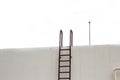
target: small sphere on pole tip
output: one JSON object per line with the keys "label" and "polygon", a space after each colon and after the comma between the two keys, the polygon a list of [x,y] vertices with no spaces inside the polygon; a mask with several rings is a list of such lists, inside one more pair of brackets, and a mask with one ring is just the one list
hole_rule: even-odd
{"label": "small sphere on pole tip", "polygon": [[87,23],[92,23],[90,21]]}

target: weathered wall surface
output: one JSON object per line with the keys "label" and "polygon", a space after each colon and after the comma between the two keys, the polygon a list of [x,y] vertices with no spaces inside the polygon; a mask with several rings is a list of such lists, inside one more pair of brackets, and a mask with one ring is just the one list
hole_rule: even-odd
{"label": "weathered wall surface", "polygon": [[[0,80],[57,80],[58,60],[58,48],[34,48],[32,49],[8,49],[0,50]],[[72,50],[72,80],[113,80],[113,69],[116,67],[120,67],[120,46],[90,46],[92,47],[86,46],[83,47],[73,47]],[[119,78],[120,80],[120,76],[117,74]]]}

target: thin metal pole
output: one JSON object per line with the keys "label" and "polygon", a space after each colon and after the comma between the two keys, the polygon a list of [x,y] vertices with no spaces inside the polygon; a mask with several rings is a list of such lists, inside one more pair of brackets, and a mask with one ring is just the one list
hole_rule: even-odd
{"label": "thin metal pole", "polygon": [[90,27],[91,22],[89,20],[88,24],[89,22],[89,46],[91,46],[91,25]]}

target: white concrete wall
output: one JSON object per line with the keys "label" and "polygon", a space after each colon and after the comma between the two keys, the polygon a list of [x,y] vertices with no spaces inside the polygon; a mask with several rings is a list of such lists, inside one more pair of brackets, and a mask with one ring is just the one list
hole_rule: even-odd
{"label": "white concrete wall", "polygon": [[[58,60],[58,48],[34,48],[32,49],[6,49],[0,50],[0,80],[57,80]],[[113,69],[116,67],[120,67],[120,46],[94,46],[88,47],[90,46],[86,46],[82,47],[73,47],[72,50],[72,80],[113,80]],[[118,79],[120,79],[120,73],[117,73]]]}

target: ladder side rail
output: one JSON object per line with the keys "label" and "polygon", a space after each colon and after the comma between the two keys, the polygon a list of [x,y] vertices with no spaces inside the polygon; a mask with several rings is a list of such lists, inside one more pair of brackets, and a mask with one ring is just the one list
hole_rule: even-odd
{"label": "ladder side rail", "polygon": [[59,47],[60,49],[63,45],[63,34],[62,30],[60,30],[59,39]]}
{"label": "ladder side rail", "polygon": [[70,52],[69,50],[70,55],[69,60],[70,60],[69,65],[70,65],[69,70],[70,71],[69,76],[69,80],[71,80],[71,48],[73,45],[73,32],[74,31],[70,30],[70,44],[69,42],[70,46],[69,45],[70,49]]}
{"label": "ladder side rail", "polygon": [[73,46],[73,32],[74,31],[70,30],[70,44],[69,42],[70,46]]}
{"label": "ladder side rail", "polygon": [[62,30],[60,30],[59,39],[59,54],[58,67],[58,80],[59,80],[60,76],[60,72],[59,74],[60,70],[60,52],[61,48],[63,45],[63,34]]}
{"label": "ladder side rail", "polygon": [[70,54],[69,61],[70,59],[69,63],[69,67],[70,65],[69,70],[69,80],[71,80],[71,45],[70,47],[70,51],[69,52]]}

